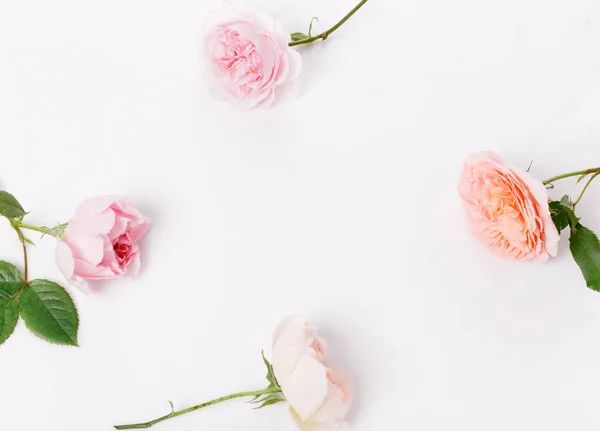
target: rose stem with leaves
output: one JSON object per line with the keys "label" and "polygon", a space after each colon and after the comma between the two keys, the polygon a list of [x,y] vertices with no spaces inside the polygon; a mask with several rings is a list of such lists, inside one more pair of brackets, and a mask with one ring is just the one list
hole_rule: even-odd
{"label": "rose stem with leaves", "polygon": [[67,226],[67,223],[57,225],[53,228],[48,228],[44,226],[37,226],[24,223],[19,221],[15,221],[13,226],[17,228],[26,229],[34,231],[39,232],[45,235],[49,235],[58,238],[61,236]]}
{"label": "rose stem with leaves", "polygon": [[600,167],[596,167],[598,168],[592,168],[584,170],[567,173],[552,177],[542,182],[545,186],[559,180],[576,176],[582,176],[582,177],[586,176],[590,174],[596,173],[600,171]]}
{"label": "rose stem with leaves", "polygon": [[[320,39],[325,40],[333,33],[339,28],[351,17],[369,0],[362,0],[359,4],[352,9],[349,13],[336,24],[332,27],[319,35],[313,36],[309,33],[308,37],[298,40],[293,41],[288,44],[290,47],[307,44],[310,44]],[[312,22],[311,27],[312,29]]]}
{"label": "rose stem with leaves", "polygon": [[589,169],[567,173],[552,177],[542,182],[547,186],[558,180],[569,178],[577,176],[580,177],[578,182],[582,180],[587,176],[591,174],[591,176],[585,185],[577,199],[572,203],[574,208],[580,201],[594,179],[600,175],[600,167]]}
{"label": "rose stem with leaves", "polygon": [[263,352],[263,361],[267,369],[267,378],[269,385],[267,388],[260,390],[236,393],[228,395],[188,408],[179,411],[175,411],[171,402],[169,401],[171,408],[171,413],[148,422],[134,424],[113,426],[117,430],[135,429],[145,429],[163,421],[188,413],[216,404],[233,399],[245,397],[255,397],[250,402],[255,404],[260,403],[259,409],[284,400],[283,392],[274,373],[273,367],[264,356]]}
{"label": "rose stem with leaves", "polygon": [[34,244],[26,238],[21,229],[26,229],[39,232],[56,237],[60,236],[59,230],[61,233],[68,224],[63,224],[51,229],[44,227],[40,227],[23,223],[20,219],[10,220],[11,225],[16,232],[23,249],[24,269],[23,273],[24,285],[15,295],[17,298],[29,281],[28,276],[28,266],[27,243]]}
{"label": "rose stem with leaves", "polygon": [[[51,229],[26,224],[21,222],[20,219],[9,219],[11,226],[17,234],[18,238],[22,245],[24,266],[23,271],[23,285],[12,297],[9,301],[14,301],[19,297],[29,282],[29,275],[27,247],[27,243],[34,244],[29,240],[27,239],[21,229],[22,228],[28,229],[49,234],[53,236],[58,236],[55,230],[59,227],[64,230],[66,224],[57,226],[57,228]],[[4,309],[5,304],[1,305],[0,310]]]}
{"label": "rose stem with leaves", "polygon": [[172,410],[170,414],[164,416],[148,422],[135,424],[123,425],[115,426],[114,428],[119,430],[136,429],[146,429],[156,424],[175,417],[226,401],[237,398],[246,397],[258,397],[262,395],[267,395],[282,392],[280,388],[274,387],[270,387],[262,390],[243,392],[236,393],[224,396],[189,408],[178,411]]}
{"label": "rose stem with leaves", "polygon": [[593,290],[600,291],[600,241],[594,232],[580,223],[580,218],[576,216],[575,209],[582,199],[594,179],[600,175],[600,168],[593,168],[584,170],[571,172],[549,178],[542,183],[548,188],[552,188],[554,182],[560,180],[578,176],[577,184],[589,176],[578,197],[573,202],[567,194],[559,201],[553,201],[549,202],[551,216],[555,226],[560,234],[563,229],[570,227],[569,246],[572,256],[580,269],[588,287]]}

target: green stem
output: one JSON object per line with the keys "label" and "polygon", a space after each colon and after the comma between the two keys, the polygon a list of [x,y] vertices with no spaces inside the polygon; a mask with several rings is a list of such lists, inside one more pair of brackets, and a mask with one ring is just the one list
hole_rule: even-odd
{"label": "green stem", "polygon": [[23,254],[24,258],[24,284],[28,284],[28,260],[27,249],[27,245],[25,241],[22,241]]}
{"label": "green stem", "polygon": [[151,421],[143,423],[113,426],[114,428],[119,430],[134,429],[146,429],[156,424],[172,418],[204,408],[216,404],[229,400],[237,398],[263,395],[281,392],[279,388],[272,387],[262,390],[236,393],[221,397],[195,406],[179,411],[173,411],[169,414]]}
{"label": "green stem", "polygon": [[27,224],[20,222],[13,222],[17,227],[34,231],[38,232],[55,237],[59,238],[67,225],[66,223],[58,225],[53,228],[49,228],[42,226],[38,226]]}
{"label": "green stem", "polygon": [[[14,230],[15,230],[22,245],[23,250],[24,266],[24,271],[23,275],[24,281],[25,286],[28,282],[28,265],[27,244],[27,240],[19,226],[19,222],[12,220],[10,222]],[[15,298],[21,292],[22,288],[16,293]]]}
{"label": "green stem", "polygon": [[581,192],[579,196],[573,204],[574,208],[581,200],[591,183],[596,177],[600,175],[600,170],[597,171],[597,172],[593,174],[585,185]]}
{"label": "green stem", "polygon": [[23,277],[23,284],[15,294],[6,302],[0,306],[0,310],[5,309],[6,305],[18,299],[18,298],[28,284],[28,265],[27,244],[27,240],[23,233],[18,225],[19,222],[11,219],[9,221],[12,227],[16,232],[20,242],[21,242],[23,251],[24,266]]}
{"label": "green stem", "polygon": [[297,41],[293,41],[288,44],[291,47],[299,45],[309,44],[314,42],[320,39],[325,40],[334,32],[340,27],[362,7],[368,0],[362,0],[359,4],[352,9],[345,17],[332,27],[324,32],[318,35]]}
{"label": "green stem", "polygon": [[594,168],[578,171],[568,173],[552,177],[544,181],[543,182],[544,185],[547,185],[558,180],[576,176],[583,176],[600,172],[600,167],[596,168]]}

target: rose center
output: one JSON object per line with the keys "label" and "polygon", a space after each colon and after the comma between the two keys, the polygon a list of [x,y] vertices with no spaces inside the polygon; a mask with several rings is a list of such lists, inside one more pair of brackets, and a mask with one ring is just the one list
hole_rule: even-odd
{"label": "rose center", "polygon": [[131,252],[132,246],[130,239],[126,235],[122,235],[113,245],[113,249],[116,255],[119,260],[125,260],[129,256]]}
{"label": "rose center", "polygon": [[228,75],[232,82],[236,82],[241,91],[246,95],[253,91],[253,87],[256,83],[261,81],[262,75],[262,59],[254,43],[250,40],[242,36],[236,30],[226,29],[222,36],[216,52],[215,65],[221,72]]}

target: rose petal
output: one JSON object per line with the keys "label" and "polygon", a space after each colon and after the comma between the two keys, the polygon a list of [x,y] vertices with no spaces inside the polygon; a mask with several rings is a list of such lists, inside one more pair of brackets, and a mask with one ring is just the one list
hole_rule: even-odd
{"label": "rose petal", "polygon": [[302,356],[297,362],[295,368],[285,383],[280,385],[289,403],[294,409],[303,421],[307,420],[318,411],[325,401],[328,391],[328,387],[327,370],[325,366],[314,358],[307,356]]}
{"label": "rose petal", "polygon": [[56,249],[55,256],[58,268],[66,279],[70,281],[73,278],[74,268],[75,267],[73,255],[68,245],[61,241],[59,241]]}
{"label": "rose petal", "polygon": [[147,233],[151,226],[151,221],[147,219],[145,219],[136,222],[139,223],[135,226],[131,227],[129,234],[132,241],[136,242],[140,239]]}
{"label": "rose petal", "polygon": [[100,196],[85,200],[80,204],[75,213],[75,217],[87,217],[96,215],[106,210],[112,206],[110,205],[116,204],[122,207],[128,204],[129,200],[123,197],[117,196]]}
{"label": "rose petal", "polygon": [[344,372],[330,370],[328,373],[328,391],[326,399],[320,409],[311,417],[311,421],[322,424],[326,424],[331,427],[338,426],[344,423],[346,417],[350,409],[350,391],[349,386],[348,377]]}
{"label": "rose petal", "polygon": [[119,237],[125,233],[130,227],[131,223],[131,219],[130,218],[115,214],[115,219],[114,224],[112,228],[108,233],[108,238],[112,240]]}
{"label": "rose petal", "polygon": [[139,254],[136,254],[132,259],[127,270],[127,276],[134,278],[138,275],[141,266],[140,261]]}
{"label": "rose petal", "polygon": [[114,278],[117,274],[108,267],[104,266],[93,265],[83,260],[78,259],[74,259],[74,272],[80,277],[85,279],[94,280],[98,280]]}

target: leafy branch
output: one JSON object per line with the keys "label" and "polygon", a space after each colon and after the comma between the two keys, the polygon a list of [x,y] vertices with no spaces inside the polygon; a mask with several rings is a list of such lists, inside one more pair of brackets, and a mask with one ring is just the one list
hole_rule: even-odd
{"label": "leafy branch", "polygon": [[41,228],[23,223],[23,218],[28,214],[14,196],[5,191],[0,191],[0,216],[7,218],[22,245],[24,269],[22,273],[16,266],[4,261],[0,261],[0,344],[4,343],[14,332],[19,316],[21,316],[29,330],[37,336],[51,343],[64,345],[77,346],[77,335],[79,324],[77,311],[72,299],[65,289],[56,283],[44,279],[29,280],[29,267],[27,251],[27,245],[34,244],[23,233],[22,228],[40,231],[46,229],[44,233],[64,231],[64,225],[60,225],[53,229]]}
{"label": "leafy branch", "polygon": [[568,196],[564,196],[560,201],[553,201],[549,202],[549,206],[550,212],[553,222],[559,233],[568,227],[570,228],[570,234],[569,238],[570,250],[573,257],[580,269],[588,287],[593,290],[600,292],[600,242],[596,234],[591,230],[580,223],[580,218],[576,216],[575,210],[594,179],[600,175],[600,167],[586,170],[573,172],[557,176],[544,181],[544,185],[549,185],[553,182],[561,179],[579,176],[577,183],[590,176],[576,200],[572,201]]}
{"label": "leafy branch", "polygon": [[253,397],[250,403],[261,404],[258,408],[262,408],[285,400],[285,398],[274,373],[272,366],[262,354],[263,360],[267,369],[267,379],[269,383],[268,387],[264,389],[255,391],[240,392],[228,395],[181,410],[177,411],[173,408],[173,404],[169,401],[171,408],[171,412],[166,415],[147,422],[113,426],[117,430],[140,429],[146,429],[166,420],[233,399],[245,397]]}
{"label": "leafy branch", "polygon": [[316,18],[312,18],[309,28],[308,35],[300,32],[294,33],[291,34],[291,42],[288,44],[290,47],[307,44],[310,44],[318,40],[325,40],[338,29],[358,11],[368,0],[361,0],[359,4],[356,6],[337,23],[333,26],[327,30],[317,35],[312,36],[312,32],[313,22]]}

